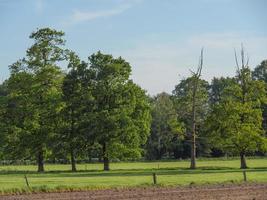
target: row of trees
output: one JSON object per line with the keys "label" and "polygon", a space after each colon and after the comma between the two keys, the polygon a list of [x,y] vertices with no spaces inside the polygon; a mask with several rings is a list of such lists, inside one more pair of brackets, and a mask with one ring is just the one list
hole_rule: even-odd
{"label": "row of trees", "polygon": [[[10,77],[0,87],[0,158],[13,160],[17,159],[26,160],[36,159],[39,173],[44,171],[44,161],[48,159],[55,161],[62,159],[70,159],[72,171],[76,171],[76,160],[83,158],[99,158],[104,164],[104,170],[109,170],[109,161],[114,158],[121,159],[146,157],[147,159],[178,158],[191,157],[191,169],[196,168],[196,156],[224,155],[226,153],[233,155],[240,155],[242,168],[246,168],[245,155],[256,152],[265,152],[267,144],[266,137],[266,127],[267,109],[266,104],[267,62],[265,61],[251,72],[245,60],[244,51],[241,51],[241,62],[240,67],[237,59],[237,76],[232,78],[214,78],[211,84],[201,78],[201,73],[203,62],[203,50],[201,54],[200,62],[196,72],[192,72],[192,76],[181,81],[175,88],[172,95],[162,93],[154,97],[147,96],[144,90],[130,79],[131,69],[130,64],[120,57],[116,58],[98,52],[90,56],[87,61],[83,61],[72,51],[65,48],[64,33],[50,28],[42,28],[31,34],[30,38],[34,40],[33,44],[26,52],[26,56],[10,66]],[[64,72],[61,66],[67,63],[68,71]]]}
{"label": "row of trees", "polygon": [[[31,158],[36,155],[39,173],[44,171],[44,159],[50,154],[57,158],[67,153],[71,157],[72,170],[76,171],[75,159],[77,155],[83,155],[93,144],[101,147],[105,170],[109,170],[109,157],[140,157],[140,146],[145,143],[149,133],[150,121],[149,103],[144,91],[129,79],[131,68],[129,64],[121,58],[114,58],[110,55],[105,55],[99,52],[89,57],[88,62],[81,61],[75,53],[64,48],[63,32],[45,28],[32,33],[30,38],[34,39],[34,43],[27,51],[26,57],[10,66],[11,76],[3,85],[7,91],[1,101],[2,113],[1,134],[4,141],[2,146],[4,155],[8,155],[12,158]],[[60,67],[62,61],[68,62],[69,73],[64,74]]]}
{"label": "row of trees", "polygon": [[[196,168],[196,163],[195,159],[196,155],[201,156],[215,156],[236,155],[240,156],[241,168],[247,168],[245,155],[264,155],[267,148],[266,128],[267,112],[266,107],[267,61],[264,61],[252,71],[250,71],[243,47],[241,50],[241,63],[239,63],[236,55],[237,73],[236,77],[228,77],[214,78],[210,84],[206,81],[200,78],[203,59],[202,54],[199,67],[196,73],[192,72],[192,76],[182,80],[175,88],[171,95],[164,93],[159,94],[153,99],[152,108],[152,120],[151,133],[147,145],[147,158],[152,159],[160,159],[171,154],[175,158],[186,158],[191,157],[191,168]],[[180,133],[179,136],[178,131],[174,134],[175,127],[179,127]]]}

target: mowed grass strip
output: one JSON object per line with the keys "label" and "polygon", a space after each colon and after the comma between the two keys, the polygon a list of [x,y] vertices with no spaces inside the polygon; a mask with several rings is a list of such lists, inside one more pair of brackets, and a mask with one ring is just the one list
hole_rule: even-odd
{"label": "mowed grass strip", "polygon": [[[42,187],[44,186],[52,190],[60,187],[77,188],[100,188],[123,187],[139,186],[152,184],[152,173],[156,171],[158,183],[162,185],[179,185],[200,184],[230,182],[239,182],[243,180],[242,170],[239,169],[239,160],[200,160],[197,164],[199,169],[193,170],[188,169],[189,163],[188,161],[166,162],[150,162],[116,163],[111,163],[111,171],[107,172],[102,171],[102,164],[79,164],[77,167],[79,171],[75,173],[70,172],[70,165],[45,165],[47,172],[39,174],[35,172],[37,166],[0,166],[0,191],[4,192],[15,188],[20,189],[26,188],[26,184],[24,176],[26,174],[31,188],[32,187]],[[250,181],[267,182],[267,158],[263,159],[248,159],[248,164],[250,168],[247,171],[247,179]]]}

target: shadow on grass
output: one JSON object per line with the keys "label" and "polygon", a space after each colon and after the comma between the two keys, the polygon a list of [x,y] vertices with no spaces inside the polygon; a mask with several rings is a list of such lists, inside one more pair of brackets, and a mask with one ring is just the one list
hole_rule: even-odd
{"label": "shadow on grass", "polygon": [[[196,174],[202,174],[229,173],[242,172],[242,170],[240,169],[228,167],[200,167],[194,170],[186,168],[170,168],[148,169],[119,169],[107,171],[107,172],[99,170],[83,170],[75,172],[67,171],[48,171],[43,173],[39,173],[32,171],[3,171],[5,170],[0,171],[0,176],[9,175],[15,175],[22,176],[26,174],[35,177],[35,176],[39,178],[58,177],[104,177],[127,176],[151,176],[154,172],[160,175],[173,175]],[[247,172],[267,172],[267,167],[253,168],[246,169]]]}

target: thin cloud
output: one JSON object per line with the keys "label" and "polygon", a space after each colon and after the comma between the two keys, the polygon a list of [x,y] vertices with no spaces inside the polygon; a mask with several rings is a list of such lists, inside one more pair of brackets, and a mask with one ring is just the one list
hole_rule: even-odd
{"label": "thin cloud", "polygon": [[106,18],[122,14],[122,13],[131,8],[135,5],[138,4],[142,3],[144,0],[113,0],[113,3],[118,6],[110,9],[96,10],[87,11],[79,9],[74,9],[70,16],[64,21],[60,24],[65,28],[78,23],[82,23],[94,20],[101,18]]}
{"label": "thin cloud", "polygon": [[132,7],[131,6],[130,4],[125,4],[127,5],[123,5],[117,8],[107,10],[93,11],[85,11],[75,10],[71,17],[72,20],[71,21],[72,25],[74,23],[79,23],[94,20],[100,18],[104,18],[113,16],[118,15],[122,13]]}

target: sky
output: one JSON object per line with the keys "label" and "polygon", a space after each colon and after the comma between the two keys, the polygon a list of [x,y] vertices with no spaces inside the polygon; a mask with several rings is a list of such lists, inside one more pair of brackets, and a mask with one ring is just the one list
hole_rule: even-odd
{"label": "sky", "polygon": [[26,49],[30,47],[32,42],[29,38],[30,34],[38,28],[49,27],[65,32],[66,47],[76,52],[83,60],[87,60],[88,56],[99,50],[104,53],[111,54],[116,57],[121,56],[132,65],[131,78],[151,95],[155,95],[163,91],[171,93],[180,80],[190,75],[190,71],[197,68],[201,48],[204,47],[204,61],[202,77],[209,81],[214,77],[233,76],[236,70],[234,55],[234,50],[239,51],[242,43],[249,57],[249,63],[252,69],[259,64],[262,60],[267,59],[267,0],[261,0],[0,0],[0,82],[10,77],[8,66],[24,56]]}

